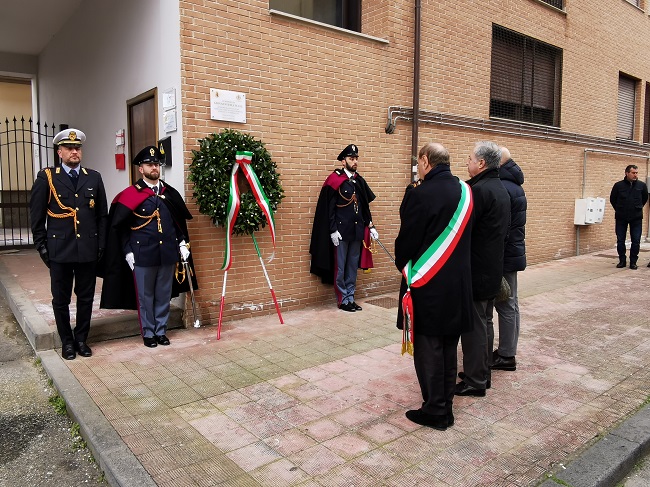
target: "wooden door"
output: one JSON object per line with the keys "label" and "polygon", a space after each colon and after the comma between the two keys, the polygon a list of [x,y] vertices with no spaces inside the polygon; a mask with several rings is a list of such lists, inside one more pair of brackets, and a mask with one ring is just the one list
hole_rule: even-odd
{"label": "wooden door", "polygon": [[126,163],[130,165],[131,183],[137,181],[140,177],[137,167],[130,163],[138,152],[145,147],[150,145],[157,146],[158,135],[157,130],[157,91],[155,88],[127,102],[128,112],[128,127],[129,159]]}

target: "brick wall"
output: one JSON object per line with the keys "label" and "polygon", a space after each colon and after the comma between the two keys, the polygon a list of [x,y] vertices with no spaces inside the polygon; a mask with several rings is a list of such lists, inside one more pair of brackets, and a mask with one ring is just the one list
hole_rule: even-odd
{"label": "brick wall", "polygon": [[[363,0],[362,33],[387,40],[387,44],[363,37],[269,14],[267,0],[181,0],[182,104],[186,165],[200,138],[229,126],[263,140],[278,166],[286,196],[276,214],[277,244],[274,260],[266,266],[283,311],[335,300],[333,290],[309,273],[309,241],[314,209],[322,182],[337,165],[336,156],[345,145],[356,142],[360,149],[359,170],[378,197],[371,207],[381,240],[391,251],[399,227],[398,208],[410,174],[411,122],[399,121],[393,135],[384,133],[389,105],[412,107],[414,9],[412,0]],[[619,70],[644,82],[649,80],[650,17],[623,0],[567,0],[566,13],[561,13],[536,0],[510,0],[483,2],[426,1],[422,1],[421,109],[480,119],[489,118],[490,58],[492,22],[563,49],[561,131],[611,139],[602,149],[621,152],[615,141]],[[529,206],[527,232],[528,260],[532,264],[576,254],[576,229],[573,223],[574,199],[581,197],[586,144],[518,136],[433,124],[420,124],[419,146],[430,139],[443,143],[451,152],[453,172],[463,178],[467,177],[465,162],[475,140],[489,139],[508,146],[525,173]],[[225,320],[275,311],[250,237],[233,237],[233,266],[228,275]],[[223,276],[224,229],[214,227],[190,200],[190,208],[196,216],[190,227],[201,290],[197,293],[205,322],[216,323]],[[608,197],[612,184],[623,177],[626,164],[638,163],[642,179],[648,174],[646,160],[588,152],[584,195]],[[230,124],[210,120],[209,88],[239,91],[247,94],[247,124]],[[383,252],[376,253],[373,272],[359,275],[357,299],[385,292],[396,292],[400,276]],[[607,207],[604,224],[580,229],[580,253],[614,247],[613,212]],[[270,238],[263,230],[257,237],[265,256],[272,252]],[[638,107],[643,107],[644,90],[639,88]],[[637,140],[641,140],[642,119],[638,118]]]}

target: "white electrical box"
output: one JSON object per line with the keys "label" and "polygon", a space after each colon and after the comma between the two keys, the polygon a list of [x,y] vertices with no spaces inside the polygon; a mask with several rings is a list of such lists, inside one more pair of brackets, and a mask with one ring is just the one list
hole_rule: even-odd
{"label": "white electrical box", "polygon": [[586,225],[602,223],[604,215],[605,205],[605,198],[584,198],[584,199],[575,199],[575,204],[574,225]]}

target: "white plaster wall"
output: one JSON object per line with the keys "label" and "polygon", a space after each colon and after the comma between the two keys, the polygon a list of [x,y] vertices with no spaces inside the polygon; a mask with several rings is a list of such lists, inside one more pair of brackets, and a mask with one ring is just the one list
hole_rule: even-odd
{"label": "white plaster wall", "polygon": [[[84,0],[79,9],[54,37],[39,57],[38,79],[40,119],[55,124],[66,123],[85,132],[87,139],[84,149],[83,163],[102,172],[109,201],[129,184],[129,161],[133,155],[127,153],[127,170],[115,170],[115,130],[127,128],[127,101],[153,88],[158,88],[158,139],[171,135],[173,165],[165,169],[165,180],[184,194],[184,188],[180,91],[180,18],[178,0]],[[177,130],[166,135],[163,124],[162,93],[170,88],[176,88]]]}

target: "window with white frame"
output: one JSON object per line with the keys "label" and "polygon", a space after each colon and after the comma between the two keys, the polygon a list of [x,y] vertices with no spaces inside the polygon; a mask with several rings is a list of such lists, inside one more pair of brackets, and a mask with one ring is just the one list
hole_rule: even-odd
{"label": "window with white frame", "polygon": [[361,32],[361,0],[270,0],[269,7],[272,9],[328,24],[357,32]]}
{"label": "window with white frame", "polygon": [[618,95],[618,109],[617,132],[617,139],[633,140],[634,136],[635,107],[636,99],[636,80],[621,73],[619,74]]}
{"label": "window with white frame", "polygon": [[560,121],[560,102],[562,59],[562,50],[556,47],[497,25],[493,25],[491,69],[490,102],[490,116],[559,127]]}

